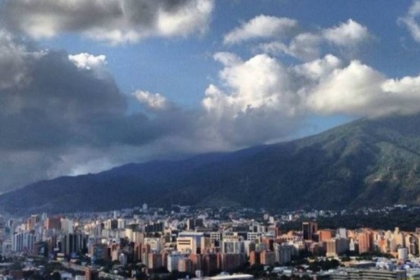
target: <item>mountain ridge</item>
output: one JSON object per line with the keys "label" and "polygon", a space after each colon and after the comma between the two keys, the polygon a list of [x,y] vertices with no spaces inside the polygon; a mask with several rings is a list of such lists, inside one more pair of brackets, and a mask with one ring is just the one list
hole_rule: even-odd
{"label": "mountain ridge", "polygon": [[156,161],[139,164],[127,164],[104,172],[73,177],[63,177],[37,182],[20,189],[0,195],[0,204],[7,210],[17,212],[66,212],[111,210],[140,205],[144,202],[157,206],[167,206],[173,203],[195,205],[216,205],[223,204],[248,207],[289,208],[314,207],[320,209],[335,209],[367,206],[378,207],[396,203],[420,203],[420,131],[417,126],[420,122],[420,114],[411,116],[395,116],[376,119],[362,119],[351,122],[315,135],[287,142],[259,146],[229,153],[214,153],[201,155],[178,161]]}

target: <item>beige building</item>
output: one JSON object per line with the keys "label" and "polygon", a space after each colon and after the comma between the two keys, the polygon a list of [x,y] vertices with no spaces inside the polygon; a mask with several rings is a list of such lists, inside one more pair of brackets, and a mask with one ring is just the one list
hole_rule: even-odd
{"label": "beige building", "polygon": [[191,237],[178,237],[176,241],[176,245],[177,251],[181,252],[182,253],[196,253],[197,247],[197,245],[195,239]]}
{"label": "beige building", "polygon": [[349,247],[349,240],[345,238],[334,238],[325,242],[326,246],[326,256],[329,257],[335,257],[340,255],[347,251]]}

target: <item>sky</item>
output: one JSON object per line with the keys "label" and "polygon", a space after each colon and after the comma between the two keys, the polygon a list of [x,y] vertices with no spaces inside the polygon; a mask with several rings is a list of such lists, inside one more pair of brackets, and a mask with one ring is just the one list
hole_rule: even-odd
{"label": "sky", "polygon": [[0,192],[12,190],[36,181],[64,175],[75,175],[98,172],[127,163],[161,159],[176,159],[202,153],[232,151],[252,146],[289,140],[317,133],[358,118],[376,118],[394,114],[417,114],[420,110],[420,1],[264,0],[0,0]]}

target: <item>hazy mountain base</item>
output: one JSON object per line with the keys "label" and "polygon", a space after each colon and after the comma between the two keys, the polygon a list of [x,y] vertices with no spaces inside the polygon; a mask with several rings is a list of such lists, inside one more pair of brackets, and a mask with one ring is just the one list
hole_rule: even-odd
{"label": "hazy mountain base", "polygon": [[42,211],[55,212],[96,211],[117,209],[141,205],[144,201],[151,205],[166,206],[173,204],[212,206],[235,206],[278,208],[290,208],[313,207],[319,209],[337,209],[367,206],[378,207],[398,203],[416,204],[420,202],[420,115],[391,117],[373,120],[359,120],[333,129],[317,135],[285,143],[256,147],[232,153],[220,154],[207,154],[180,161],[158,161],[141,164],[130,164],[97,174],[72,177],[63,177],[48,181],[42,181],[0,196],[0,205],[9,211],[38,212]]}

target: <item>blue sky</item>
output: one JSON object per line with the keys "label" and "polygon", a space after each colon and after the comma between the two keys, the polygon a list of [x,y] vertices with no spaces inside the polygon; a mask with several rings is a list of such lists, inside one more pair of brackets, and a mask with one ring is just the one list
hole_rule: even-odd
{"label": "blue sky", "polygon": [[[367,27],[374,38],[356,55],[359,59],[390,77],[400,78],[409,75],[417,75],[420,71],[420,47],[411,37],[409,30],[398,20],[407,13],[408,8],[412,5],[412,1],[399,1],[392,4],[386,1],[316,1],[268,0],[258,1],[257,6],[253,0],[242,0],[240,1],[218,1],[215,5],[212,13],[208,31],[204,34],[172,38],[151,38],[135,43],[123,43],[116,46],[105,42],[96,42],[74,33],[64,33],[52,38],[44,38],[39,43],[42,47],[61,49],[73,54],[85,52],[95,55],[104,54],[107,58],[107,64],[122,92],[129,94],[139,89],[162,94],[171,100],[186,108],[193,108],[199,106],[208,84],[216,81],[221,65],[212,59],[212,54],[223,51],[235,52],[245,60],[257,53],[252,47],[252,43],[229,46],[223,45],[223,36],[233,29],[259,15],[294,18],[308,30],[327,28],[352,19]],[[310,124],[290,137],[293,138],[316,133],[355,118],[351,116],[322,116],[310,115],[307,120]],[[283,56],[283,62],[295,64],[300,62]]]}
{"label": "blue sky", "polygon": [[[233,51],[246,58],[254,54],[248,44],[230,47],[223,45],[223,36],[240,24],[262,14],[273,16],[294,18],[309,29],[326,28],[347,20],[352,19],[368,27],[375,38],[359,55],[363,61],[392,77],[399,77],[419,74],[419,44],[413,41],[408,30],[397,19],[405,15],[412,1],[396,1],[391,5],[386,1],[324,1],[320,3],[316,1],[268,0],[258,1],[257,6],[253,0],[243,0],[239,1],[217,1],[207,33],[203,35],[191,36],[187,38],[172,38],[168,39],[152,38],[133,44],[126,43],[116,46],[101,42],[96,42],[76,34],[62,34],[56,37],[42,40],[40,44],[47,48],[65,49],[70,53],[87,52],[93,54],[103,54],[107,56],[108,65],[122,91],[128,93],[139,88],[147,89],[152,92],[159,92],[172,99],[187,106],[197,106],[209,82],[216,79],[220,65],[211,58],[213,54],[219,51]],[[161,82],[161,76],[165,76],[166,83]]]}
{"label": "blue sky", "polygon": [[234,0],[230,1],[200,0],[169,1],[124,0],[94,1],[2,0],[0,8],[0,132],[0,151],[3,156],[0,165],[0,189],[11,189],[39,179],[101,171],[122,164],[161,158],[177,158],[205,152],[230,151],[262,144],[288,140],[315,133],[361,117],[376,118],[394,114],[414,114],[420,112],[420,27],[418,20],[420,1],[388,1]]}

